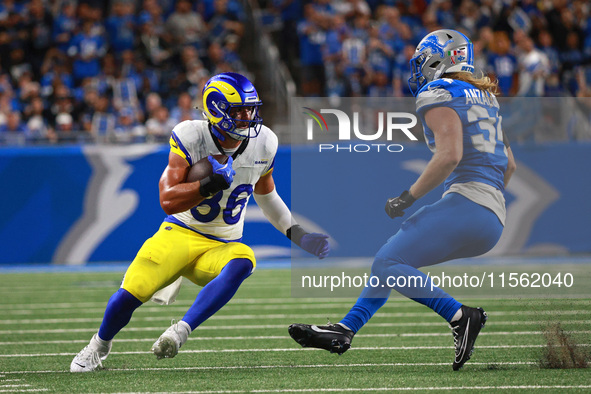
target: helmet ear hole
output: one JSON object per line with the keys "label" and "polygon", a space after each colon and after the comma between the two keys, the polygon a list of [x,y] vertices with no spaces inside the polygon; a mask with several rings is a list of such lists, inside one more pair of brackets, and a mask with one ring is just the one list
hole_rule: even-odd
{"label": "helmet ear hole", "polygon": [[437,61],[433,63],[428,67],[434,68],[433,69],[437,68],[437,67],[440,63],[440,61]]}

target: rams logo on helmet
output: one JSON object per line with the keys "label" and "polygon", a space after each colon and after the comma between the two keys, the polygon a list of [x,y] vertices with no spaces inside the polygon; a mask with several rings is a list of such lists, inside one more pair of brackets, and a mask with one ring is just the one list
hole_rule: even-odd
{"label": "rams logo on helmet", "polygon": [[[204,114],[212,126],[215,136],[225,141],[225,137],[220,131],[224,132],[233,139],[240,140],[257,137],[260,131],[262,120],[258,113],[262,103],[254,86],[247,78],[240,74],[228,72],[219,74],[211,78],[205,85],[203,89],[203,104]],[[241,111],[248,111],[248,117],[237,117]]]}

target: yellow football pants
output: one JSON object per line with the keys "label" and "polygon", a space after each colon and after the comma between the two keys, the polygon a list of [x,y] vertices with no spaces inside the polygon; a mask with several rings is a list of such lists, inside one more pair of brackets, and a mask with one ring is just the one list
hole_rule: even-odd
{"label": "yellow football pants", "polygon": [[148,301],[154,293],[172,283],[182,275],[198,285],[204,286],[216,277],[230,260],[241,258],[249,259],[253,265],[253,270],[256,265],[256,261],[252,249],[243,243],[235,242],[226,243],[207,238],[195,232],[172,223],[164,222],[156,233],[143,244],[136,257],[128,268],[124,277],[122,287],[143,302]]}

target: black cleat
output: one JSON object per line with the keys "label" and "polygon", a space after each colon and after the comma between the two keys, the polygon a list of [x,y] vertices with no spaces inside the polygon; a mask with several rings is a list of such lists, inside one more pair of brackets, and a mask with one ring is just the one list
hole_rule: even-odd
{"label": "black cleat", "polygon": [[453,364],[453,370],[456,371],[460,369],[470,358],[473,352],[475,341],[480,331],[484,326],[488,318],[486,312],[481,308],[474,308],[462,306],[462,317],[457,321],[450,323],[450,327],[454,338],[455,356]]}
{"label": "black cleat", "polygon": [[324,349],[333,353],[342,354],[350,348],[352,339],[354,335],[353,331],[345,328],[340,325],[330,323],[325,326],[320,326],[304,324],[293,324],[289,326],[288,331],[292,338],[303,347],[310,347]]}

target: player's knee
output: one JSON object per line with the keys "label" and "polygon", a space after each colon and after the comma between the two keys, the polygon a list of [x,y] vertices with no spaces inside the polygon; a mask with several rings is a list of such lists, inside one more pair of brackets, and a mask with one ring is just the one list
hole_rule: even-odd
{"label": "player's knee", "polygon": [[155,288],[153,281],[148,279],[139,277],[136,277],[129,280],[125,280],[122,286],[122,288],[128,292],[142,302],[147,302],[158,289]]}
{"label": "player's knee", "polygon": [[233,275],[245,279],[251,274],[254,268],[254,264],[251,260],[244,258],[238,258],[230,261],[224,268],[224,270],[231,270]]}
{"label": "player's knee", "polygon": [[233,257],[234,255],[234,260],[238,259],[242,259],[249,260],[252,266],[251,271],[256,267],[256,261],[254,253],[252,249],[248,246],[241,243],[237,243],[233,245],[232,252]]}
{"label": "player's knee", "polygon": [[389,257],[381,256],[378,254],[375,258],[371,270],[372,274],[378,277],[386,277],[392,274],[392,267],[393,267],[399,264],[404,264],[394,259]]}

